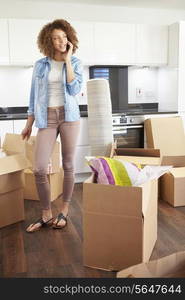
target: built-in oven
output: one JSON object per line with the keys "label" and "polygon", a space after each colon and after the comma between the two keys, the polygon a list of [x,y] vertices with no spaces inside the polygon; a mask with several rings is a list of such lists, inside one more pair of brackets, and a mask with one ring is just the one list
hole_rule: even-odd
{"label": "built-in oven", "polygon": [[142,116],[135,116],[117,115],[113,115],[112,119],[113,135],[114,141],[117,141],[117,147],[120,148],[144,148],[144,117]]}

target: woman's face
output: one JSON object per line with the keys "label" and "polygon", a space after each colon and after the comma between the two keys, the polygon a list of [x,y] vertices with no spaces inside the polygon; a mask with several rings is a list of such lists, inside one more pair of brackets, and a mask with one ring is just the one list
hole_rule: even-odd
{"label": "woman's face", "polygon": [[56,50],[61,52],[65,52],[67,47],[67,36],[65,32],[63,30],[59,29],[54,29],[52,32],[51,37],[53,45],[55,49]]}

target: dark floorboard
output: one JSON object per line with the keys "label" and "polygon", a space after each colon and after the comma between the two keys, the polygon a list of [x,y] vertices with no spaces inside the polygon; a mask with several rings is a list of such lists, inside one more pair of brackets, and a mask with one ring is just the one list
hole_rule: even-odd
{"label": "dark floorboard", "polygon": [[[29,200],[25,200],[25,213],[26,217],[24,222],[20,222],[0,229],[0,277],[26,277],[30,278],[35,277],[54,278],[58,277],[62,278],[85,278],[116,277],[116,272],[112,272],[104,271],[83,266],[82,253],[82,243],[83,239],[82,230],[82,184],[76,184],[70,209],[68,222],[68,226],[62,230],[54,230],[50,228],[46,228],[40,231],[30,234],[25,232],[25,228],[33,221],[40,216],[40,206],[38,201]],[[158,213],[158,238],[150,260],[152,260],[167,255],[177,251],[185,250],[185,207],[174,208],[165,202],[159,200]],[[59,212],[61,199],[59,198],[52,203],[53,212],[55,216]]]}

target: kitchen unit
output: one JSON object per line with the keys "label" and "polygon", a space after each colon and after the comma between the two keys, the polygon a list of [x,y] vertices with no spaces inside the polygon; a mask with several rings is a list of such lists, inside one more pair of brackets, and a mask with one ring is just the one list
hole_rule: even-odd
{"label": "kitchen unit", "polygon": [[0,19],[0,33],[1,39],[0,56],[0,64],[3,65],[9,64],[9,49],[8,32],[8,20],[4,19]]}
{"label": "kitchen unit", "polygon": [[178,104],[178,110],[183,120],[185,126],[185,100],[184,102],[185,96],[185,86],[184,82],[185,74],[185,21],[181,21],[173,24],[169,26],[169,56],[168,61],[169,65],[171,68],[175,68],[177,70],[178,82],[178,87],[176,92],[176,96]]}
{"label": "kitchen unit", "polygon": [[[83,21],[77,22],[71,20],[71,22],[77,30],[80,41],[80,47],[76,54],[82,59],[83,63],[87,65],[96,64],[141,65],[167,65],[168,30],[168,26],[160,25],[133,24],[110,22],[87,22]],[[0,65],[33,65],[35,61],[43,56],[38,50],[36,41],[37,36],[43,25],[51,21],[52,20],[40,19],[0,19],[1,43],[3,46],[0,50]],[[110,33],[112,41],[110,43]]]}

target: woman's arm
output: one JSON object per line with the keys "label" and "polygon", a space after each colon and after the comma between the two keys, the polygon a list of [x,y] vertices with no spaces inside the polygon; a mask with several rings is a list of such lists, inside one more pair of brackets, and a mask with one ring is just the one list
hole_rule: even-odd
{"label": "woman's arm", "polygon": [[70,95],[75,95],[79,93],[81,89],[83,80],[82,72],[83,74],[83,68],[82,64],[80,60],[78,60],[75,67],[74,66],[74,71],[71,63],[66,63],[67,73],[68,74],[67,81],[67,88]]}

